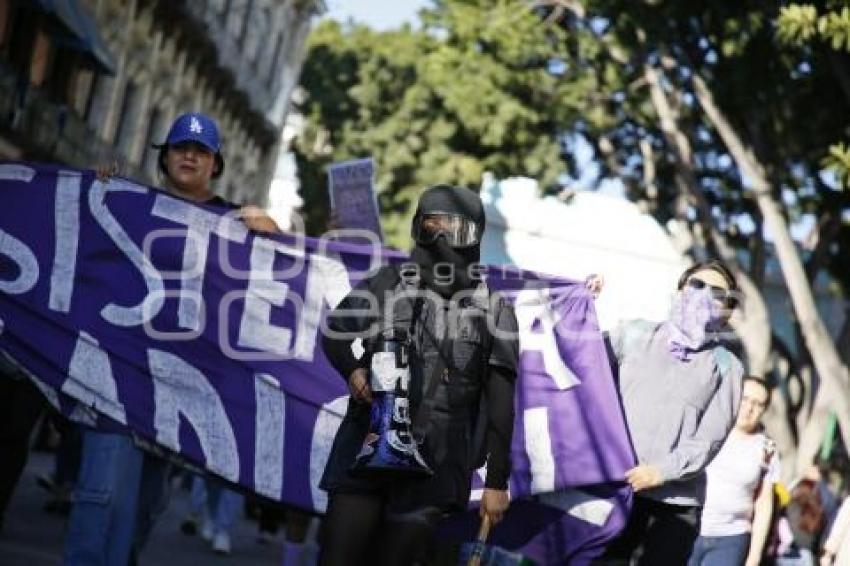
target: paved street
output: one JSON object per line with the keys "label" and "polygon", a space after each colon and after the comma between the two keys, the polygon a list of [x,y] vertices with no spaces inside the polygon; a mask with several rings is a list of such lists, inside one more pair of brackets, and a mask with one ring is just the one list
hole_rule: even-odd
{"label": "paved street", "polygon": [[[33,452],[7,513],[5,529],[0,535],[0,566],[53,566],[60,563],[65,524],[64,518],[42,512],[42,508],[48,494],[36,485],[37,474],[48,472],[52,468],[53,455]],[[207,545],[198,537],[188,537],[180,533],[178,527],[186,509],[188,493],[175,490],[169,509],[156,527],[150,542],[141,557],[140,566],[174,565],[200,566],[209,564],[219,566],[230,564],[242,566],[265,565],[279,565],[281,561],[282,533],[271,545],[260,545],[256,540],[257,524],[242,518],[237,524],[232,537],[233,551],[230,556],[223,557],[213,554]]]}

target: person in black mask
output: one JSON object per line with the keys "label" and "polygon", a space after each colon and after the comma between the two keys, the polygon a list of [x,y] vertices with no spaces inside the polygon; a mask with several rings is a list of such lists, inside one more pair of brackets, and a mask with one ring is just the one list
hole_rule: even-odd
{"label": "person in black mask", "polygon": [[426,191],[421,197],[413,221],[411,234],[415,244],[411,254],[411,262],[417,267],[426,287],[447,298],[476,286],[479,281],[477,265],[480,259],[480,242],[485,223],[483,206],[478,195],[470,190],[460,189],[445,185],[438,185]]}
{"label": "person in black mask", "polygon": [[[449,513],[464,510],[469,500],[472,472],[486,460],[486,481],[481,503],[481,515],[498,524],[509,504],[507,485],[510,472],[510,445],[513,429],[514,386],[518,359],[517,322],[512,308],[503,299],[489,291],[479,269],[480,241],[486,224],[480,197],[469,189],[440,185],[427,189],[420,198],[411,230],[415,244],[408,264],[383,267],[376,274],[360,283],[330,314],[322,345],[331,363],[347,381],[351,394],[348,409],[335,438],[320,486],[330,494],[323,529],[320,565],[375,564],[415,564],[421,559],[437,522]],[[410,345],[410,411],[412,431],[422,457],[434,475],[418,477],[388,474],[370,478],[350,471],[369,433],[371,393],[368,370],[375,336],[390,326],[404,329]],[[365,352],[359,358],[352,353],[352,341],[362,338]]]}

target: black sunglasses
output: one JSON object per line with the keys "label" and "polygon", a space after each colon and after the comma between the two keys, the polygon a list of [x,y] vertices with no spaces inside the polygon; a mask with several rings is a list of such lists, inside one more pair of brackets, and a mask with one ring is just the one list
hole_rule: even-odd
{"label": "black sunglasses", "polygon": [[713,298],[724,303],[727,308],[734,309],[738,304],[738,299],[734,295],[732,291],[719,287],[710,285],[699,278],[692,277],[687,280],[686,285],[694,289],[699,290],[709,287]]}

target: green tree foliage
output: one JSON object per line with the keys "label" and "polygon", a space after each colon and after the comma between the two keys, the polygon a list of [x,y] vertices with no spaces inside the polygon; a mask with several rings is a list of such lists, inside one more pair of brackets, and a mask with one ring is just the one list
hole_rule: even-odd
{"label": "green tree foliage", "polygon": [[[848,178],[839,169],[841,151],[831,145],[847,136],[846,116],[850,114],[850,56],[833,49],[830,42],[813,41],[800,48],[786,44],[780,37],[806,35],[812,10],[799,9],[794,33],[780,31],[782,18],[791,4],[762,0],[673,2],[614,0],[586,0],[584,18],[567,15],[561,21],[568,34],[591,23],[598,43],[605,47],[590,66],[613,57],[619,64],[617,71],[626,90],[609,100],[608,109],[614,128],[586,129],[585,134],[600,150],[608,144],[613,159],[598,155],[604,174],[613,174],[625,180],[632,198],[650,203],[649,209],[662,221],[671,217],[690,219],[688,207],[683,205],[674,177],[672,149],[661,134],[658,118],[649,102],[649,91],[641,69],[648,63],[663,73],[663,85],[674,105],[680,126],[691,142],[699,187],[710,203],[719,228],[738,246],[763,247],[760,212],[748,190],[749,185],[695,99],[692,80],[697,75],[705,80],[727,119],[764,166],[777,200],[786,204],[783,211],[792,222],[806,213],[840,224],[840,212],[850,207],[850,195],[830,187],[830,178],[822,175],[825,166],[838,173],[831,180]],[[815,255],[841,282],[850,281],[847,223],[843,223],[840,230],[824,241],[829,253]],[[827,1],[815,6],[815,33],[831,15],[841,16],[845,9]],[[657,179],[653,186],[645,184],[646,152],[641,150],[641,144],[650,145]],[[746,216],[757,229],[743,235],[736,220]]]}
{"label": "green tree foliage", "polygon": [[[573,123],[586,109],[585,92],[601,93],[596,74],[577,67],[556,68],[569,59],[576,44],[559,25],[548,24],[523,1],[452,0],[440,2],[422,13],[422,28],[378,32],[359,26],[344,26],[332,21],[323,21],[312,34],[301,81],[307,96],[300,108],[306,117],[306,129],[296,143],[309,230],[321,231],[326,217],[326,166],[333,161],[372,155],[376,159],[380,209],[389,243],[406,249],[412,204],[423,187],[442,182],[478,188],[484,170],[499,176],[527,175],[540,180],[544,186],[554,183],[567,166],[560,138],[564,124]],[[597,112],[588,118],[603,123],[605,114]]]}
{"label": "green tree foliage", "polygon": [[[528,1],[442,0],[423,13],[423,27],[382,33],[325,22],[314,32],[302,80],[308,96],[302,107],[309,125],[297,145],[311,229],[322,229],[325,211],[325,165],[336,160],[374,155],[378,165],[379,198],[390,243],[406,248],[410,205],[421,188],[439,181],[476,187],[485,169],[499,176],[530,175],[546,186],[576,166],[561,142],[570,135],[581,135],[596,147],[601,176],[622,178],[630,198],[640,201],[660,220],[694,220],[676,180],[675,156],[660,127],[644,73],[647,62],[663,72],[664,87],[674,104],[679,125],[692,143],[697,181],[721,230],[734,244],[755,250],[754,271],[764,246],[760,213],[747,189],[749,184],[695,101],[691,78],[703,76],[730,122],[762,163],[789,220],[808,214],[840,223],[839,230],[824,231],[826,254],[812,254],[841,281],[850,281],[847,225],[837,220],[848,207],[850,192],[833,190],[823,169],[835,172],[831,180],[847,181],[847,151],[834,143],[847,137],[845,116],[850,115],[850,54],[831,48],[846,16],[843,4],[826,0],[808,5],[763,0],[666,2],[643,0]],[[756,229],[742,234],[739,219],[748,218]]]}
{"label": "green tree foliage", "polygon": [[850,148],[843,143],[839,143],[830,147],[829,154],[823,159],[822,164],[825,168],[834,173],[838,178],[843,187],[850,187]]}
{"label": "green tree foliage", "polygon": [[841,7],[838,3],[832,3],[820,16],[816,6],[809,4],[799,4],[793,3],[781,8],[777,23],[777,33],[779,40],[783,43],[800,47],[808,45],[816,39],[826,42],[835,50],[842,50],[850,52],[850,7],[846,6]]}
{"label": "green tree foliage", "polygon": [[[777,22],[777,37],[782,44],[799,48],[805,52],[811,52],[819,43],[827,45],[834,53],[829,54],[837,73],[842,73],[839,77],[845,83],[845,96],[850,97],[850,71],[846,70],[847,60],[845,53],[850,53],[850,7],[844,2],[833,1],[820,8],[814,5],[793,3],[781,9]],[[824,166],[834,173],[845,190],[850,186],[850,155],[842,142],[831,146],[823,161]]]}

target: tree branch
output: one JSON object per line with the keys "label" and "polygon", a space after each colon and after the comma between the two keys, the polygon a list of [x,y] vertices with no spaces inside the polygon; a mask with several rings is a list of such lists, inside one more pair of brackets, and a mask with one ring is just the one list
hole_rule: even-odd
{"label": "tree branch", "polygon": [[749,372],[758,375],[765,375],[771,367],[770,354],[771,339],[768,312],[761,293],[756,285],[739,264],[734,250],[715,226],[709,204],[700,190],[694,169],[691,145],[687,137],[678,126],[677,118],[660,83],[660,73],[647,61],[644,65],[644,75],[650,88],[650,97],[658,115],[661,129],[675,156],[677,169],[676,180],[682,194],[686,194],[696,210],[700,225],[709,244],[717,251],[717,255],[733,269],[745,300],[742,306],[741,315],[734,323],[747,353]]}
{"label": "tree branch", "polygon": [[778,204],[771,196],[769,184],[763,168],[732,127],[715,102],[712,94],[700,75],[694,71],[692,78],[695,94],[703,110],[724,142],[738,166],[743,171],[754,191],[757,203],[764,217],[765,224],[773,237],[776,251],[792,300],[797,318],[802,328],[806,344],[811,354],[817,371],[823,382],[815,403],[817,409],[819,401],[828,402],[837,415],[845,444],[850,447],[850,375],[847,368],[842,362],[818,312],[812,291],[798,253]]}

